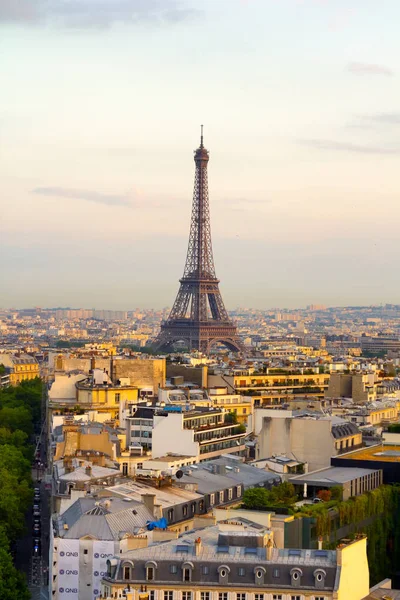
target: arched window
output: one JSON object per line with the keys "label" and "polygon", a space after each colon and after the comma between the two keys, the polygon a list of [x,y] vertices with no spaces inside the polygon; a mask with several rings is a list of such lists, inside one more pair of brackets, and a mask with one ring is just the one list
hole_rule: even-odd
{"label": "arched window", "polygon": [[146,573],[146,579],[147,581],[151,581],[155,580],[155,576],[157,567],[157,563],[154,561],[148,561],[145,563]]}
{"label": "arched window", "polygon": [[192,578],[192,571],[194,567],[193,563],[188,561],[183,563],[182,568],[183,581],[186,582],[190,582]]}

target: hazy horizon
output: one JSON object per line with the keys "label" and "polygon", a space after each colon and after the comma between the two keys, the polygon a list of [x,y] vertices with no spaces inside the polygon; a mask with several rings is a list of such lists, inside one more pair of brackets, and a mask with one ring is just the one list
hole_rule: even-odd
{"label": "hazy horizon", "polygon": [[218,0],[168,0],[22,0],[18,3],[0,0],[0,83],[2,91],[0,114],[1,279],[0,306],[69,306],[130,310],[127,306],[172,307],[186,258],[194,172],[193,151],[199,143],[200,123],[204,123],[205,145],[210,151],[209,178],[212,233],[216,270],[227,309],[240,306],[264,309],[322,304],[330,306],[400,304],[400,285],[394,277],[400,257],[397,226],[400,216],[398,164],[400,157],[399,75],[398,71],[400,2],[393,0]]}

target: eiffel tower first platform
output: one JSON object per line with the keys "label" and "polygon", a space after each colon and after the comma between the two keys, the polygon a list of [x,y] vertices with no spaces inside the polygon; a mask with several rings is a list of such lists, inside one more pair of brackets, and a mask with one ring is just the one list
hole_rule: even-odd
{"label": "eiffel tower first platform", "polygon": [[219,289],[219,281],[216,276],[212,248],[207,169],[210,154],[203,144],[203,128],[202,126],[200,147],[194,153],[195,169],[195,178],[189,241],[184,273],[180,281],[180,288],[168,319],[162,323],[160,332],[153,344],[153,348],[160,350],[168,350],[175,342],[184,341],[190,350],[196,349],[207,355],[215,344],[222,343],[229,349],[238,352],[244,352],[244,347],[237,333],[237,328],[228,316]]}

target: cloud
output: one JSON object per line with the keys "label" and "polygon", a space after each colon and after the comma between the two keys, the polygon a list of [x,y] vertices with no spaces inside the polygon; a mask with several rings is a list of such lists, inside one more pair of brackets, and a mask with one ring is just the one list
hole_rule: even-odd
{"label": "cloud", "polygon": [[177,23],[197,15],[201,12],[191,8],[182,0],[0,0],[0,24],[9,22],[29,25],[35,23],[49,23],[58,26],[76,28],[105,28],[119,22],[124,24],[141,22],[168,23]]}
{"label": "cloud", "polygon": [[394,155],[400,155],[400,148],[394,148],[374,146],[369,146],[332,140],[327,140],[307,139],[305,140],[299,140],[299,143],[321,150],[350,152],[364,154]]}
{"label": "cloud", "polygon": [[56,196],[69,199],[82,200],[110,206],[132,206],[132,202],[128,195],[121,195],[105,194],[88,190],[76,190],[59,187],[39,187],[32,190],[32,193],[40,195],[55,197]]}
{"label": "cloud", "polygon": [[400,124],[400,112],[395,112],[391,113],[379,113],[367,116],[365,118],[375,122],[377,123],[394,125],[399,124]]}
{"label": "cloud", "polygon": [[347,70],[352,73],[356,75],[374,75],[393,76],[394,72],[389,68],[385,66],[381,65],[365,63],[357,62],[352,62],[347,65]]}

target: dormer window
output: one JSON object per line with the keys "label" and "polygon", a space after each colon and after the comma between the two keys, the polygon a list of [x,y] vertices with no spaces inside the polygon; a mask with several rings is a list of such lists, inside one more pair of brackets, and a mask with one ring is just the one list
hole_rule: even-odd
{"label": "dormer window", "polygon": [[145,563],[146,573],[146,580],[149,581],[153,581],[155,580],[155,576],[157,565],[158,564],[154,561],[148,561]]}
{"label": "dormer window", "polygon": [[257,585],[263,585],[264,583],[264,578],[266,573],[266,569],[264,567],[260,566],[256,566],[254,569],[255,583]]}
{"label": "dormer window", "polygon": [[316,589],[322,589],[325,587],[325,583],[326,573],[324,570],[319,568],[314,571],[315,585]]}
{"label": "dormer window", "polygon": [[192,578],[192,571],[194,567],[193,563],[191,562],[184,562],[182,566],[183,580],[185,582],[190,582]]}
{"label": "dormer window", "polygon": [[291,582],[292,586],[296,587],[300,585],[301,583],[301,578],[303,574],[301,569],[299,568],[293,568],[290,572],[291,578]]}
{"label": "dormer window", "polygon": [[227,584],[230,571],[230,568],[226,565],[222,565],[217,568],[219,575],[219,583],[220,585]]}
{"label": "dormer window", "polygon": [[[122,569],[123,579],[128,581],[132,579],[132,575],[133,563],[129,562],[122,564]],[[111,571],[111,567],[110,565],[110,569]]]}

